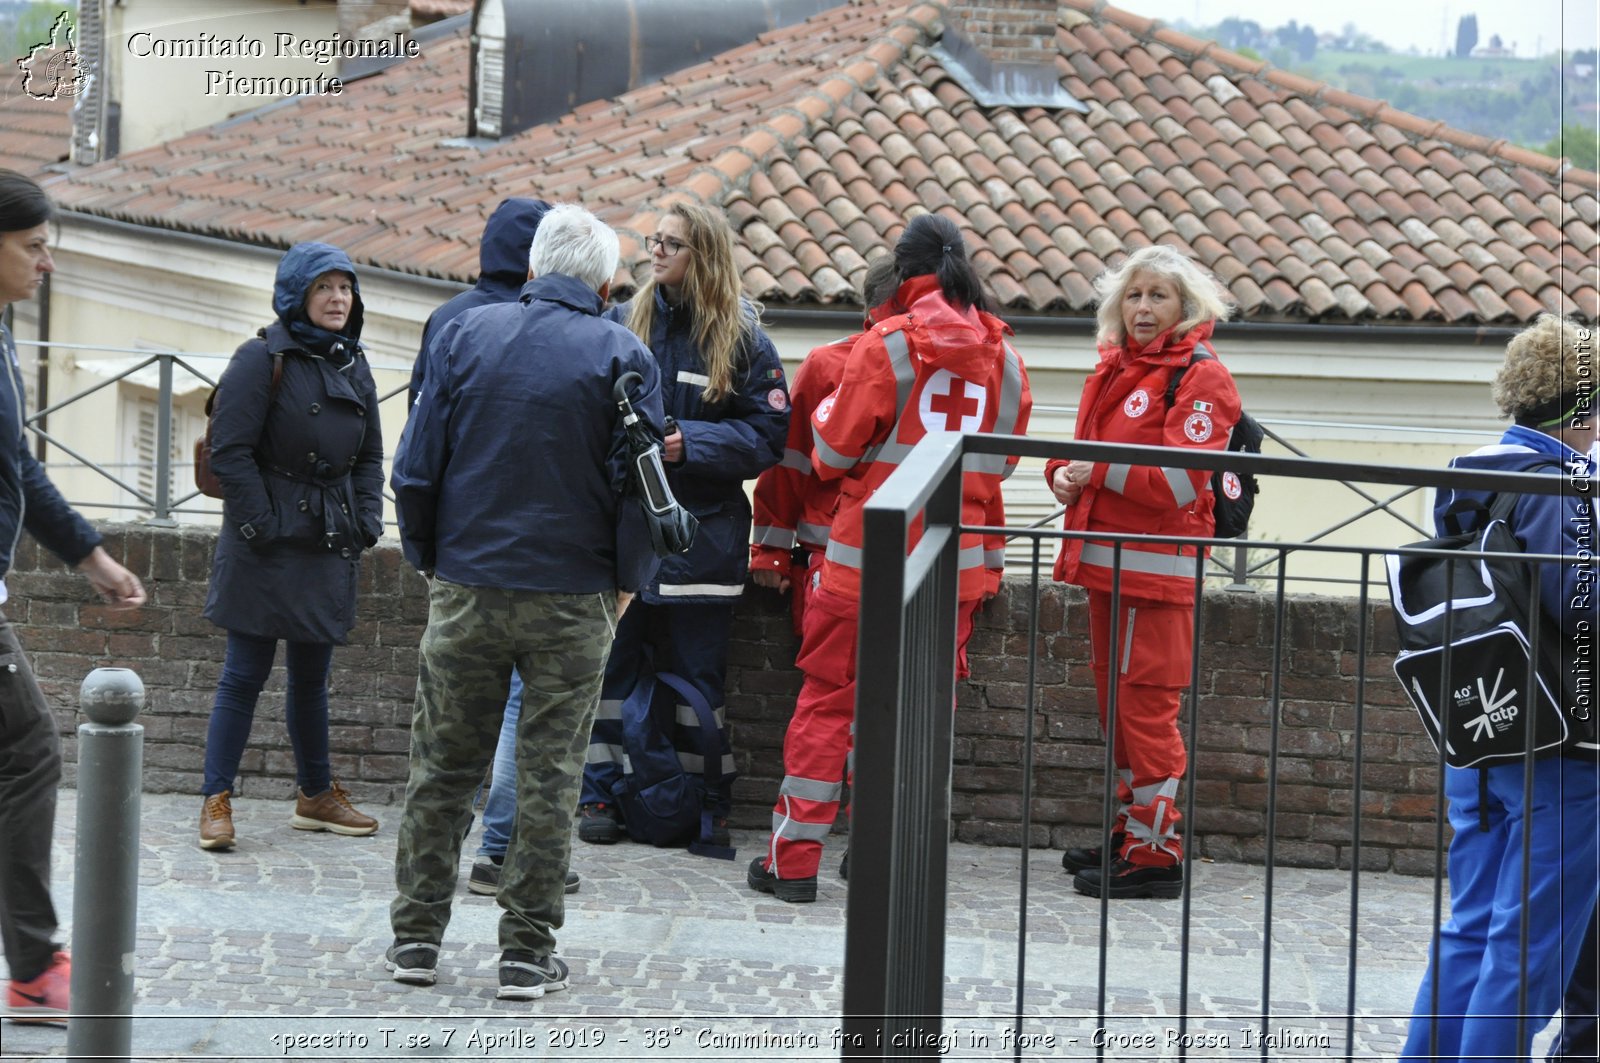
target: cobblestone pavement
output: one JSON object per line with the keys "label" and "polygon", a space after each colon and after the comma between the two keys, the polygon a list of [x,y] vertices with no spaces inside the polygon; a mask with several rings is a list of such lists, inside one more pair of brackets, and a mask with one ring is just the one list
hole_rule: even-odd
{"label": "cobblestone pavement", "polygon": [[[826,859],[817,904],[787,905],[747,889],[744,868],[765,838],[735,832],[741,859],[730,863],[636,845],[573,845],[582,891],[570,897],[559,952],[571,966],[572,988],[531,1003],[496,1001],[496,904],[465,891],[465,875],[433,988],[397,986],[383,969],[397,808],[371,808],[384,826],[365,840],[294,831],[288,802],[240,799],[234,806],[240,845],[229,853],[204,853],[194,844],[199,798],[143,796],[133,1052],[140,1059],[342,1058],[403,1059],[464,1056],[540,1060],[719,1060],[837,1058],[846,888],[835,873],[843,838]],[[1184,971],[1183,902],[1119,901],[1106,908],[1074,893],[1055,852],[1033,851],[1029,860],[1023,1020],[1017,1025],[1020,852],[958,844],[951,848],[943,1057],[947,1059],[1010,1059],[1015,1037],[1031,1038],[1023,1058],[1093,1059],[1096,1039],[1110,1039],[1106,1060],[1174,1058],[1187,976],[1189,1059],[1345,1058],[1351,880],[1348,872],[1279,869],[1271,886],[1271,953],[1265,948],[1268,895],[1264,868],[1203,863],[1194,866]],[[1394,1058],[1424,961],[1434,910],[1429,880],[1365,872],[1358,879],[1360,913],[1355,937],[1354,1058]],[[70,916],[77,794],[64,791],[57,827],[57,902],[64,919]],[[10,1060],[65,1055],[62,1029],[4,1025],[0,1057]],[[1270,1017],[1262,1021],[1264,986],[1270,985]]]}

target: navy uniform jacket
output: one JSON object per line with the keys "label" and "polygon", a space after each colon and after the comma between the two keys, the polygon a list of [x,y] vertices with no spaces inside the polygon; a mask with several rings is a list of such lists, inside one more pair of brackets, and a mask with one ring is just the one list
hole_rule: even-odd
{"label": "navy uniform jacket", "polygon": [[[660,290],[655,289],[656,315],[650,349],[660,367],[665,412],[676,420],[685,445],[683,461],[667,466],[668,478],[677,500],[699,519],[699,528],[690,551],[663,559],[657,579],[641,596],[652,604],[731,602],[740,596],[747,580],[751,506],[742,483],[781,461],[787,435],[789,407],[786,383],[775,347],[759,327],[742,343],[736,359],[732,393],[714,406],[704,403],[705,367],[694,340],[691,312],[668,304]],[[613,308],[607,316],[626,322],[632,303]]]}
{"label": "navy uniform jacket", "polygon": [[97,532],[67,504],[30,451],[25,430],[25,389],[16,351],[9,332],[0,324],[0,356],[5,363],[0,375],[0,579],[11,567],[17,543],[24,528],[53,553],[72,566],[80,562],[102,541]]}
{"label": "navy uniform jacket", "polygon": [[659,372],[648,350],[625,328],[600,317],[600,295],[574,277],[552,274],[526,282],[518,301],[470,309],[449,323],[430,349],[428,374],[396,453],[391,477],[405,556],[417,568],[457,584],[559,593],[636,592],[654,573],[655,559],[638,505],[624,498],[626,439],[612,399],[613,382],[631,370],[644,380],[633,396],[635,409],[659,435],[662,420]]}

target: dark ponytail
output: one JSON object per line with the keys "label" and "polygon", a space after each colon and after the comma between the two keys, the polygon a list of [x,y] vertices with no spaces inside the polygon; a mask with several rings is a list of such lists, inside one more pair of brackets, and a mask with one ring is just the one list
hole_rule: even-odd
{"label": "dark ponytail", "polygon": [[0,169],[0,232],[17,232],[32,229],[53,219],[54,209],[49,198],[35,181],[23,174],[9,169]]}
{"label": "dark ponytail", "polygon": [[987,311],[992,307],[975,268],[968,257],[960,231],[954,223],[941,215],[929,213],[917,216],[910,221],[895,247],[894,254],[895,265],[902,281],[918,276],[935,275],[946,299],[958,307],[970,307]]}

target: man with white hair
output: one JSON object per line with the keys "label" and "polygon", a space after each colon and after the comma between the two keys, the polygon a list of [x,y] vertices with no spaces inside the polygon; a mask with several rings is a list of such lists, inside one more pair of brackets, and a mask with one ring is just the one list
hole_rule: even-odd
{"label": "man with white hair", "polygon": [[633,407],[659,434],[663,416],[656,360],[631,331],[600,316],[618,261],[618,237],[588,211],[569,205],[553,208],[541,221],[529,255],[529,279],[517,301],[472,309],[453,319],[430,348],[429,371],[395,455],[392,478],[404,554],[430,581],[429,621],[421,643],[408,781],[398,839],[392,944],[385,959],[396,981],[427,986],[435,981],[439,947],[448,922],[471,799],[495,751],[511,670],[522,676],[524,694],[517,731],[517,816],[499,884],[500,998],[526,1000],[567,987],[568,967],[554,954],[554,930],[562,925],[573,812],[607,653],[621,609],[656,566],[639,507],[624,499],[626,441],[611,390],[626,373],[639,374]]}

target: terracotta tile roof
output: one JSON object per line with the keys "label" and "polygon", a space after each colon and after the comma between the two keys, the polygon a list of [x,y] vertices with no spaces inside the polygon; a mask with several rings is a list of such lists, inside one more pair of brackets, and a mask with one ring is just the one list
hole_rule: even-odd
{"label": "terracotta tile roof", "polygon": [[942,10],[906,0],[858,0],[615,99],[593,103],[485,149],[452,141],[466,132],[466,32],[425,45],[423,57],[348,85],[342,97],[304,97],[75,174],[51,187],[63,205],[124,220],[275,245],[313,237],[338,241],[360,262],[465,281],[475,274],[481,222],[503,197],[519,194],[584,203],[622,232],[625,263],[638,265],[660,209],[678,195],[722,204],[736,225],[746,288],[770,305],[850,304],[867,259],[893,243],[908,213],[927,207],[959,221],[996,297],[1012,313],[1092,314],[1092,278],[1130,249],[1156,241],[1178,245],[1218,273],[1250,319],[1415,321],[1467,325],[1528,320],[1544,308],[1600,319],[1599,176],[1274,69],[1093,0],[1062,0],[1058,70],[1089,113],[982,107],[944,70],[936,50]]}
{"label": "terracotta tile roof", "polygon": [[54,100],[37,100],[22,92],[22,74],[10,63],[10,75],[0,87],[0,165],[37,177],[41,177],[49,166],[67,161],[70,153],[72,98],[64,95]]}
{"label": "terracotta tile roof", "polygon": [[421,21],[437,20],[471,11],[473,7],[473,0],[411,0],[410,8],[413,19]]}

